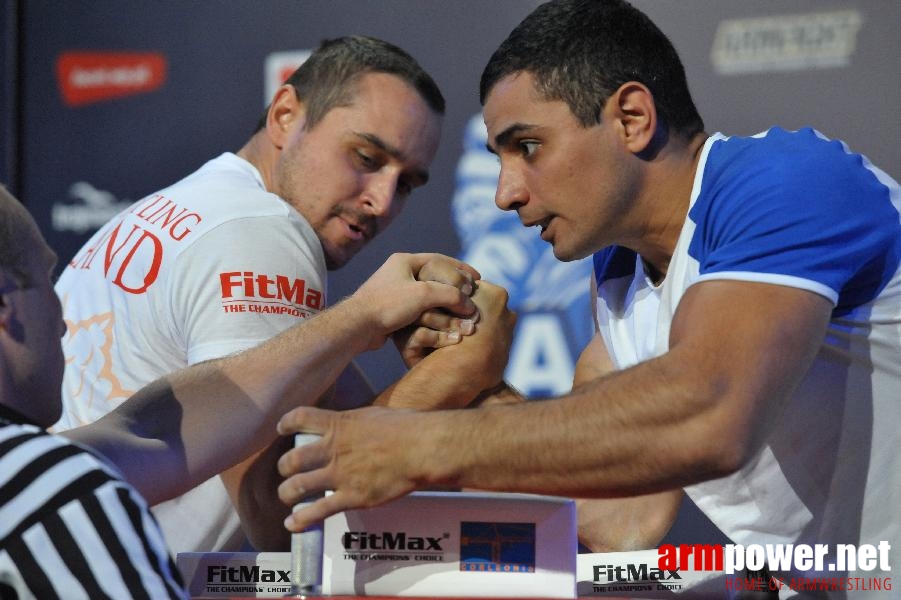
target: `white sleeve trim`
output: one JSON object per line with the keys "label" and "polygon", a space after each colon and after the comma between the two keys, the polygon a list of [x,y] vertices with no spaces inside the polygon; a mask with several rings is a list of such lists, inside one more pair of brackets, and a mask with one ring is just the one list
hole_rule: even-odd
{"label": "white sleeve trim", "polygon": [[712,280],[734,280],[763,283],[767,283],[802,289],[813,292],[826,298],[835,306],[838,301],[838,293],[831,288],[821,283],[808,279],[794,276],[756,272],[730,271],[723,271],[704,274],[698,277],[696,282]]}

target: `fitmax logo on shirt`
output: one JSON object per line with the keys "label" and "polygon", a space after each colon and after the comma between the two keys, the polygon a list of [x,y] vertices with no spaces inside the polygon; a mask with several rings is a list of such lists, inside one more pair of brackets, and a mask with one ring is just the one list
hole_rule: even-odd
{"label": "fitmax logo on shirt", "polygon": [[285,301],[317,311],[322,309],[323,294],[320,290],[307,286],[306,280],[282,275],[270,276],[266,274],[260,274],[249,271],[227,271],[219,274],[223,301],[235,299],[253,299],[279,301]]}

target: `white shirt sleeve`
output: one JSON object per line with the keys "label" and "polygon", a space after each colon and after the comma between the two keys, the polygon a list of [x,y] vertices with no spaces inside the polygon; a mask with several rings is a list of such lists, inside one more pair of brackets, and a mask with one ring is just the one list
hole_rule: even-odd
{"label": "white shirt sleeve", "polygon": [[325,308],[326,299],[324,258],[317,238],[306,222],[283,216],[266,216],[233,220],[216,227],[178,257],[167,296],[172,304],[165,313],[173,315],[174,336],[182,341],[189,365],[231,354],[256,345]]}

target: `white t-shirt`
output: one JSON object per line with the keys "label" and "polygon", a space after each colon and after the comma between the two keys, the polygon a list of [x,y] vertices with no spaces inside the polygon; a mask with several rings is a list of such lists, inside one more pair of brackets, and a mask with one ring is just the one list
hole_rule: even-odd
{"label": "white t-shirt", "polygon": [[728,477],[691,486],[685,491],[716,525],[737,544],[829,544],[825,573],[786,572],[784,577],[891,577],[891,573],[828,571],[837,544],[892,544],[889,565],[901,565],[901,471],[897,457],[901,442],[901,194],[897,183],[839,142],[826,140],[812,129],[795,132],[774,129],[750,138],[714,136],[705,144],[691,196],[691,206],[663,283],[655,288],[644,274],[640,257],[623,247],[606,248],[594,256],[598,296],[597,309],[600,331],[616,365],[621,369],[666,353],[671,321],[685,290],[697,282],[714,279],[756,281],[806,289],[830,299],[835,307],[821,351],[760,451],[744,468]]}
{"label": "white t-shirt", "polygon": [[[152,380],[187,366],[227,355],[252,347],[326,308],[326,268],[322,248],[314,231],[298,212],[279,197],[266,191],[259,173],[250,163],[229,152],[212,160],[186,178],[138,202],[101,228],[69,263],[55,287],[62,301],[67,330],[63,342],[66,360],[63,394],[64,416],[54,428],[59,431],[95,421]],[[153,508],[172,552],[236,550],[244,541],[239,522],[218,476],[183,496]]]}

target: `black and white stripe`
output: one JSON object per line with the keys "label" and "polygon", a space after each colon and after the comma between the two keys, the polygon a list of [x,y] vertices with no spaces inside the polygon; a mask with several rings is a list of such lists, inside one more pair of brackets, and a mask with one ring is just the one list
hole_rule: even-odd
{"label": "black and white stripe", "polygon": [[0,428],[0,589],[4,590],[4,600],[9,592],[4,586],[11,586],[21,598],[55,599],[130,599],[186,598],[180,575],[169,555],[161,533],[144,500],[110,468],[89,452],[57,436],[50,435],[31,425],[7,425]]}

